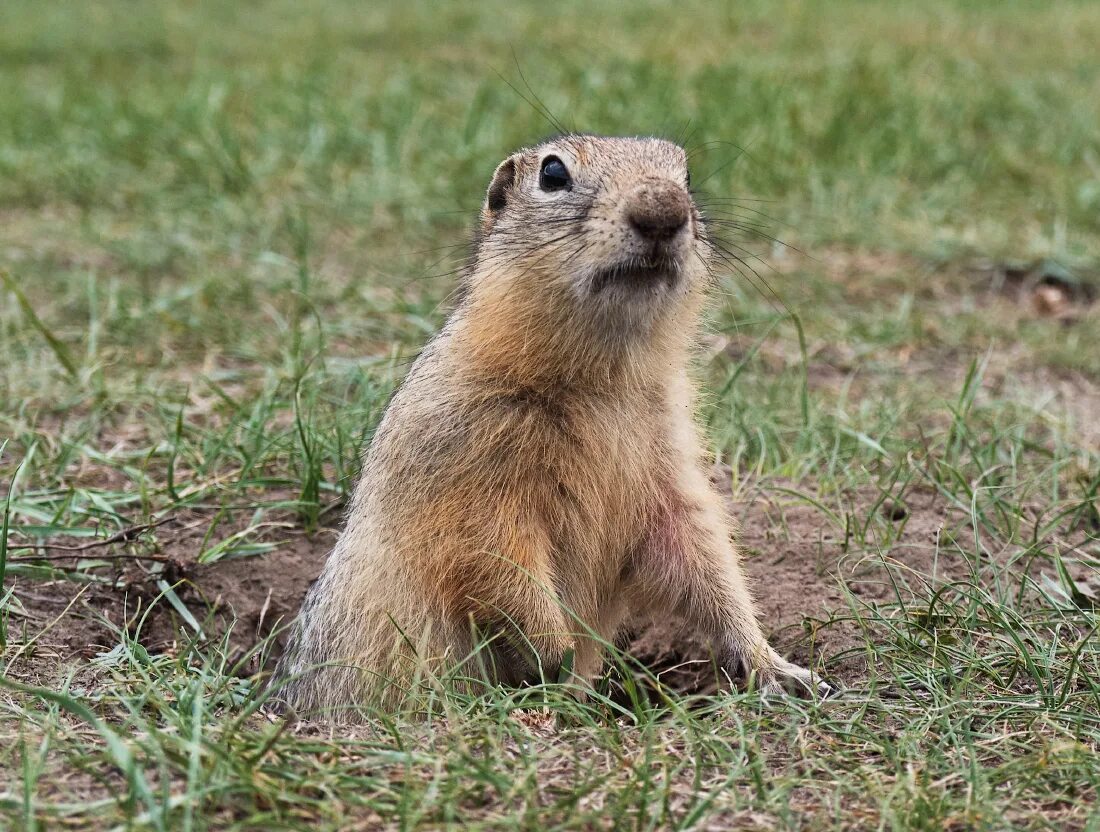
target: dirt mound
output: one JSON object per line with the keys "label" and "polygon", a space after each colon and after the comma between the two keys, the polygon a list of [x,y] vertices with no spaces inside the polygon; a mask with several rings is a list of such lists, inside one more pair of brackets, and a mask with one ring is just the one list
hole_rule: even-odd
{"label": "dirt mound", "polygon": [[[234,660],[246,655],[276,627],[291,620],[337,537],[331,527],[309,536],[300,530],[292,517],[273,516],[272,529],[254,539],[278,544],[268,553],[224,560],[208,565],[194,563],[210,518],[182,517],[156,529],[156,548],[165,567],[157,573],[120,559],[119,571],[99,582],[77,587],[67,580],[18,585],[29,633],[45,628],[35,645],[40,666],[44,651],[61,662],[92,658],[117,642],[116,628],[127,628],[151,651],[173,653],[201,630],[203,639],[217,638],[228,632]],[[843,677],[860,674],[863,659],[857,652],[845,653],[860,641],[860,625],[852,605],[895,599],[898,579],[889,580],[882,558],[866,556],[823,510],[790,489],[775,487],[742,496],[730,505],[740,522],[745,568],[754,587],[763,624],[778,649],[798,662],[817,665],[829,657],[829,673]],[[970,568],[935,545],[948,511],[931,493],[907,495],[905,505],[884,502],[877,510],[881,527],[899,535],[890,546],[891,559],[923,579],[943,582],[964,575]],[[636,622],[630,652],[660,674],[663,681],[677,690],[701,692],[713,687],[715,677],[707,645],[697,634],[676,621]],[[233,534],[248,524],[244,514],[221,522],[219,534]],[[161,595],[168,581],[191,618]],[[241,673],[259,669],[256,657],[242,664]],[[729,484],[729,471],[717,471],[716,482]],[[267,663],[283,646],[278,636]]]}

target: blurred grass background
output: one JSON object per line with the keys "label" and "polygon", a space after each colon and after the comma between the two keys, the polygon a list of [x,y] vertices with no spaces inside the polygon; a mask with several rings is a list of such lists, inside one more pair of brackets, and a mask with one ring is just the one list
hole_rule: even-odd
{"label": "blurred grass background", "polygon": [[[112,300],[99,314],[97,350],[143,368],[224,349],[254,358],[272,349],[271,341],[240,327],[300,279],[294,266],[307,227],[317,303],[342,336],[390,338],[378,309],[396,302],[378,287],[395,287],[410,304],[424,285],[432,301],[416,306],[430,321],[408,337],[423,339],[446,284],[423,280],[443,255],[424,250],[461,242],[495,161],[552,130],[498,73],[523,90],[519,70],[557,118],[581,131],[679,136],[697,152],[695,177],[711,194],[757,197],[781,240],[802,248],[834,244],[916,254],[941,262],[977,255],[999,259],[1056,258],[1072,267],[1095,267],[1100,245],[1100,13],[1094,3],[938,2],[907,4],[785,2],[634,4],[599,3],[458,5],[255,2],[40,4],[15,0],[0,10],[0,205],[3,261],[67,340],[79,340],[89,318],[88,274],[97,275],[96,297]],[[11,370],[2,390],[33,398],[35,387],[13,382],[39,345],[22,340],[5,314],[3,342]],[[797,307],[799,287],[776,287]],[[149,332],[150,311],[161,325]]]}

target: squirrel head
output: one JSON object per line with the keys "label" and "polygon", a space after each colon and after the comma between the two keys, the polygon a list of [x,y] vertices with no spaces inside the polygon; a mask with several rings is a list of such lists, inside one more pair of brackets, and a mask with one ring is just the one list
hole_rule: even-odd
{"label": "squirrel head", "polygon": [[511,293],[560,311],[567,308],[570,322],[586,321],[608,333],[643,332],[685,305],[685,300],[700,293],[709,271],[702,218],[691,196],[686,152],[679,145],[657,138],[615,138],[569,134],[514,153],[497,166],[482,208],[475,251],[464,289],[467,295]]}

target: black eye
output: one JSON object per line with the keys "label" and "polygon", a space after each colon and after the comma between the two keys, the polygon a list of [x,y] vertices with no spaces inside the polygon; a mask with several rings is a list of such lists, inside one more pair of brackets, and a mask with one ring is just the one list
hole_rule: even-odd
{"label": "black eye", "polygon": [[686,187],[690,189],[691,185],[691,175],[690,171],[686,171],[685,181]]}
{"label": "black eye", "polygon": [[572,182],[569,172],[561,160],[553,156],[548,156],[542,163],[539,180],[539,187],[545,191],[555,191],[570,187]]}

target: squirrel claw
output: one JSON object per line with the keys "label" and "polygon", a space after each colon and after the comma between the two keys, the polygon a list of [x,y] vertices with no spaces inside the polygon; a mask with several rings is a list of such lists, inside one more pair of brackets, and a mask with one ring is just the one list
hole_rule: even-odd
{"label": "squirrel claw", "polygon": [[757,686],[766,702],[777,697],[793,696],[798,698],[820,700],[835,697],[840,691],[839,686],[827,682],[816,673],[780,658],[772,666],[757,676]]}

